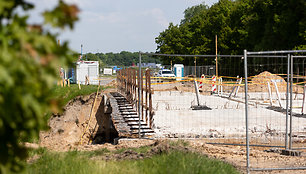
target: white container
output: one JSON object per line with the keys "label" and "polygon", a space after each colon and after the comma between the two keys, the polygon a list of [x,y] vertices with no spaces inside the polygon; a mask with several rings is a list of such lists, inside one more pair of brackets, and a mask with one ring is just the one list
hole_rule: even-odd
{"label": "white container", "polygon": [[[182,64],[174,64],[173,68],[174,66],[174,73],[176,77],[184,77],[184,65]],[[182,80],[182,78],[177,78],[177,80]]]}
{"label": "white container", "polygon": [[112,70],[113,72],[112,68],[104,68],[103,74],[106,75],[112,75]]}
{"label": "white container", "polygon": [[77,83],[78,81],[82,84],[85,84],[86,76],[88,76],[90,84],[98,85],[99,83],[99,62],[97,61],[78,61],[76,67],[76,79]]}

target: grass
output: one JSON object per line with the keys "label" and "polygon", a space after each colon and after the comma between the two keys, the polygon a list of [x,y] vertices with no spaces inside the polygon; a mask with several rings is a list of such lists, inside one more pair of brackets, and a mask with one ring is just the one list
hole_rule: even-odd
{"label": "grass", "polygon": [[[59,102],[59,106],[63,107],[71,100],[77,97],[78,96],[83,96],[88,95],[94,93],[96,93],[98,88],[98,85],[82,85],[80,90],[77,84],[71,84],[70,87],[67,87],[55,86],[52,92],[52,97],[57,99],[60,103]],[[50,120],[49,119],[52,114],[50,113],[48,113],[46,117],[47,120]],[[104,90],[111,87],[101,87],[101,85],[99,90]]]}
{"label": "grass", "polygon": [[[152,156],[153,157],[140,160],[131,160],[109,161],[102,160],[98,158],[93,159],[91,158],[96,156],[117,154],[125,150],[110,152],[106,149],[102,149],[97,151],[89,152],[72,151],[66,152],[54,152],[38,150],[40,157],[37,161],[32,164],[28,164],[25,173],[50,174],[48,173],[68,174],[72,173],[79,174],[92,173],[119,174],[123,173],[128,174],[158,174],[163,173],[176,174],[187,173],[191,174],[196,173],[223,173],[230,174],[239,173],[234,167],[228,164],[199,154],[188,152],[183,152],[176,150],[171,150],[170,152]],[[139,150],[145,152],[151,147],[146,147]],[[36,153],[33,151],[32,156]],[[136,151],[140,149],[133,149]]]}
{"label": "grass", "polygon": [[[60,108],[61,107],[64,107],[69,101],[77,97],[78,96],[83,96],[91,94],[97,92],[98,86],[96,85],[82,85],[80,90],[77,84],[71,84],[70,87],[67,87],[55,86],[52,91],[52,98],[58,99],[57,100],[59,103]],[[48,112],[44,118],[47,123],[52,114],[51,112]],[[47,129],[48,129],[48,127],[44,128]],[[62,110],[59,111],[62,112]],[[100,89],[101,91],[101,86]]]}
{"label": "grass", "polygon": [[59,99],[61,102],[61,106],[65,106],[69,101],[77,97],[78,96],[82,96],[91,94],[96,92],[98,88],[98,86],[96,85],[82,85],[80,90],[77,84],[73,84],[69,86],[71,87],[67,87],[55,86],[53,90],[52,95],[53,97]]}

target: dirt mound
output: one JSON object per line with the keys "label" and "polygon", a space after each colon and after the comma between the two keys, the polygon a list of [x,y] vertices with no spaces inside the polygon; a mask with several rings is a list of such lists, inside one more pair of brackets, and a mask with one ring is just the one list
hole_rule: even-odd
{"label": "dirt mound", "polygon": [[252,78],[252,83],[262,83],[266,84],[267,82],[271,82],[271,80],[275,80],[278,83],[286,83],[286,81],[280,76],[278,76],[267,71],[265,71],[257,75]]}
{"label": "dirt mound", "polygon": [[286,82],[282,77],[271,73],[267,71],[265,71],[255,76],[251,79],[251,83],[249,86],[249,91],[252,92],[267,92],[268,90],[268,83],[269,81],[270,85],[272,91],[276,91],[276,89],[274,85],[275,84],[271,82],[274,81],[275,81],[277,85],[279,92],[285,92],[287,83]]}
{"label": "dirt mound", "polygon": [[[143,140],[137,141],[139,140],[133,140],[134,144],[139,143],[140,147],[145,145],[141,143],[140,144],[141,141],[148,142],[152,143],[145,146],[148,146],[147,150],[142,150],[145,152],[137,152],[133,149],[127,149],[120,153],[112,153],[112,152],[104,154],[103,155],[92,158],[94,160],[107,160],[105,161],[114,160],[136,160],[140,159],[149,158],[153,156],[154,155],[158,155],[162,154],[169,153],[174,150],[175,150],[183,152],[193,152],[196,150],[191,148],[182,146],[180,145],[175,145],[177,146],[170,145],[170,141],[164,140],[159,140],[151,141]],[[122,145],[120,142],[118,146],[122,147],[123,143]]]}

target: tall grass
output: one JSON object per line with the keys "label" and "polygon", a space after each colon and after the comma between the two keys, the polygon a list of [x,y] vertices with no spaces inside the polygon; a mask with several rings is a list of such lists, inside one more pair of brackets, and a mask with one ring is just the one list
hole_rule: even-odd
{"label": "tall grass", "polygon": [[[73,84],[68,87],[55,86],[52,92],[52,97],[60,100],[60,105],[64,106],[65,105],[71,100],[78,96],[81,96],[88,95],[97,91],[98,87],[97,85],[83,85],[82,84],[81,89],[79,89],[77,84]],[[101,87],[100,88],[101,90]]]}
{"label": "tall grass", "polygon": [[[32,164],[28,165],[27,169],[25,173],[52,174],[50,173],[67,174],[71,173],[76,174],[94,173],[113,174],[164,174],[162,173],[171,174],[186,174],[209,173],[213,174],[218,173],[223,174],[239,173],[234,167],[228,164],[199,154],[188,152],[183,152],[175,150],[148,158],[141,160],[130,160],[110,161],[106,161],[98,158],[99,156],[107,154],[111,155],[107,150],[103,149],[95,152],[82,152],[74,151],[58,153],[60,152],[49,152],[45,151],[37,161]],[[91,157],[96,156],[96,159]]]}

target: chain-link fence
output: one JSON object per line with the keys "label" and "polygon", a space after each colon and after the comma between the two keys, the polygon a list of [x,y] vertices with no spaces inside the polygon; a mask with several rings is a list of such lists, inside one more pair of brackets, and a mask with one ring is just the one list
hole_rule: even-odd
{"label": "chain-link fence", "polygon": [[[259,161],[253,153],[258,153],[248,146],[250,145],[267,144],[267,146],[276,147],[280,149],[270,149],[269,152],[277,152],[286,155],[295,155],[300,156],[303,151],[294,151],[294,149],[305,150],[305,144],[306,130],[305,128],[306,118],[303,113],[305,96],[304,77],[304,62],[305,56],[296,56],[290,55],[299,53],[299,51],[287,51],[249,52],[245,51],[245,77],[248,78],[248,83],[246,83],[248,89],[245,94],[246,98],[246,119],[247,135],[246,139],[247,143],[247,169],[252,171],[277,170],[285,170],[306,169],[304,156],[298,157],[293,160],[289,158],[281,162],[274,160],[267,158],[261,158]],[[264,71],[257,75],[253,76],[255,71]]]}
{"label": "chain-link fence", "polygon": [[[146,72],[146,76],[136,77],[136,70],[129,70],[125,73],[119,73],[121,86],[129,98],[138,103],[138,110],[143,120],[144,112],[140,112],[150,107],[150,114],[150,126],[154,131],[154,138],[177,138],[182,139],[191,138],[200,139],[210,144],[226,145],[245,148],[235,151],[234,156],[243,154],[246,165],[247,171],[286,170],[296,170],[306,169],[306,158],[302,155],[306,148],[306,125],[305,108],[305,62],[306,56],[300,51],[274,52],[249,52],[245,51],[245,55],[228,56],[224,55],[218,55],[219,61],[218,66],[210,64],[215,60],[215,56],[204,55],[198,56],[198,60],[205,57],[208,62],[196,67],[184,66],[184,72],[182,77],[161,76],[155,73]],[[136,88],[144,89],[141,93],[142,97],[147,90],[152,97],[141,98],[137,100]],[[297,155],[300,157],[280,156],[278,154],[291,155]],[[187,57],[190,55],[170,55],[174,56]],[[147,79],[151,79],[150,81],[151,89],[148,85]],[[142,78],[146,79],[145,85]],[[150,54],[161,56],[161,54]]]}
{"label": "chain-link fence", "polygon": [[[245,143],[245,124],[244,103],[243,105],[244,95],[243,80],[241,77],[243,70],[243,66],[238,67],[226,65],[226,63],[232,64],[234,62],[244,63],[240,56],[230,55],[232,56],[219,55],[218,57],[220,62],[218,66],[218,78],[216,75],[216,65],[211,65],[215,60],[215,56],[198,56],[196,60],[206,59],[207,66],[203,60],[201,66],[184,66],[184,76],[175,78],[158,76],[153,78],[152,84],[152,88],[154,92],[153,97],[153,107],[155,114],[154,119],[156,138],[199,138],[204,139],[208,142],[213,143],[242,144]],[[195,87],[195,81],[197,82],[199,94],[198,97]],[[170,66],[165,68],[171,69]]]}

